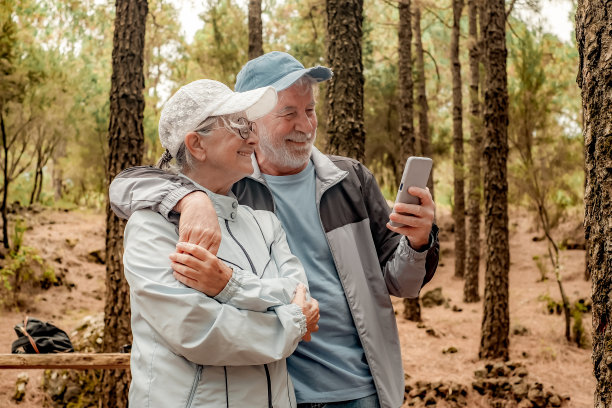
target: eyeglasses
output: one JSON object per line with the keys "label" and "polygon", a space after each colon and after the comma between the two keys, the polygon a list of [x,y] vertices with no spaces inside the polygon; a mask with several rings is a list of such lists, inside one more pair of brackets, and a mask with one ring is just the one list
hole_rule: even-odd
{"label": "eyeglasses", "polygon": [[232,123],[231,127],[237,134],[239,136],[244,140],[245,140],[249,137],[250,133],[257,133],[257,128],[255,122],[250,121],[244,117],[240,117]]}
{"label": "eyeglasses", "polygon": [[[250,133],[257,133],[257,128],[255,123],[243,117],[238,118],[238,119],[231,121],[229,127],[232,132],[244,140],[248,139]],[[209,132],[214,130],[223,129],[228,129],[228,126],[217,126],[215,127],[197,130],[195,132],[200,134]]]}

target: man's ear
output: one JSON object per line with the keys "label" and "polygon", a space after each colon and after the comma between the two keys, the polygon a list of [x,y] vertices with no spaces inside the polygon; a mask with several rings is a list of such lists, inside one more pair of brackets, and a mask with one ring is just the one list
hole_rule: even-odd
{"label": "man's ear", "polygon": [[193,157],[199,161],[204,161],[206,158],[207,149],[206,151],[206,145],[201,136],[194,132],[189,132],[185,137],[185,145],[188,150]]}

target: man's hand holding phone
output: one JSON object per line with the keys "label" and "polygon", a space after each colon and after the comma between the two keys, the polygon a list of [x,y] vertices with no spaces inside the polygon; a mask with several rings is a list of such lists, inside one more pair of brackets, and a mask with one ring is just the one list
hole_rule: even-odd
{"label": "man's hand holding phone", "polygon": [[412,248],[418,251],[426,247],[429,241],[429,237],[433,223],[435,212],[435,205],[428,188],[409,187],[408,191],[410,194],[420,199],[420,204],[409,204],[400,202],[396,202],[393,208],[393,212],[390,216],[390,220],[394,222],[396,227],[387,222],[387,227],[391,230],[407,237]]}
{"label": "man's hand holding phone", "polygon": [[431,159],[423,157],[409,157],[406,163],[389,223],[386,226],[391,230],[407,237],[412,248],[418,251],[425,249],[429,241],[429,236],[433,223],[435,212],[435,205],[429,190],[426,186],[433,164]]}

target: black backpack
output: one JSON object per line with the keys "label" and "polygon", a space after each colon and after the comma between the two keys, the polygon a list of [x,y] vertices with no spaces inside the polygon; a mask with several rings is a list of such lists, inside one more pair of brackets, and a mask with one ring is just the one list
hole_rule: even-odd
{"label": "black backpack", "polygon": [[74,352],[73,346],[67,334],[62,330],[50,323],[41,321],[37,319],[26,317],[23,323],[17,324],[14,329],[18,337],[12,344],[12,353],[15,354],[38,354],[51,353]]}

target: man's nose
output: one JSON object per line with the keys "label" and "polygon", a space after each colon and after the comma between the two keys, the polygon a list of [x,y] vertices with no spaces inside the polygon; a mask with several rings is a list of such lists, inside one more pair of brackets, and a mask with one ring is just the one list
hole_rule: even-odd
{"label": "man's nose", "polygon": [[317,122],[316,116],[310,116],[304,112],[298,116],[295,126],[295,130],[308,134],[312,133],[316,130]]}

